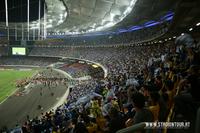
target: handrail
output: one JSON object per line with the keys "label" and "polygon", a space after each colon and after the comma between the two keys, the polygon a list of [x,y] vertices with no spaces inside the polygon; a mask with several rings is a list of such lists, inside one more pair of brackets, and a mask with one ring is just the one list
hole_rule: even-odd
{"label": "handrail", "polygon": [[133,133],[140,130],[144,129],[145,125],[146,126],[145,122],[140,122],[142,123],[135,124],[132,126],[122,129],[117,131],[116,133]]}

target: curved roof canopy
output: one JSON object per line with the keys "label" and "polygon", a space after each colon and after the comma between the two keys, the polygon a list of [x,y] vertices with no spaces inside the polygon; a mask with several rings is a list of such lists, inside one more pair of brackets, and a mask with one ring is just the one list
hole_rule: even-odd
{"label": "curved roof canopy", "polygon": [[[132,10],[137,0],[45,0],[45,2],[41,1],[40,5],[38,0],[29,0],[29,6],[30,11],[29,15],[30,19],[29,26],[30,29],[38,29],[42,27],[46,28],[49,31],[64,32],[70,34],[76,34],[102,30],[113,26],[123,20]],[[27,15],[26,11],[28,10],[27,2],[28,0],[22,0],[17,2],[13,0],[8,1],[9,29],[10,28],[20,27],[24,23],[24,29],[28,28],[26,24]],[[4,20],[4,22],[0,23],[1,26],[5,26],[5,6],[5,2],[1,2],[3,15],[0,21]],[[20,16],[19,19],[15,19],[16,16]],[[18,14],[15,12],[19,12]],[[39,14],[40,11],[40,16]]]}
{"label": "curved roof canopy", "polygon": [[[173,0],[163,1],[158,2],[157,0],[16,0],[2,0],[0,4],[1,9],[0,12],[0,32],[4,29],[4,33],[8,32],[5,29],[6,25],[5,21],[6,19],[6,15],[5,1],[9,2],[8,3],[8,27],[6,27],[10,29],[10,34],[15,34],[16,30],[20,32],[23,30],[25,36],[28,31],[30,35],[31,34],[36,34],[41,30],[41,36],[45,35],[45,32],[47,36],[50,33],[64,33],[64,35],[79,34],[100,31],[104,30],[105,31],[115,27],[120,27],[121,25],[130,26],[137,25],[138,23],[142,23],[150,21],[151,19],[160,18],[160,16],[168,11],[173,8],[174,2]],[[29,24],[27,20],[28,16],[27,10],[30,9],[29,18]]]}

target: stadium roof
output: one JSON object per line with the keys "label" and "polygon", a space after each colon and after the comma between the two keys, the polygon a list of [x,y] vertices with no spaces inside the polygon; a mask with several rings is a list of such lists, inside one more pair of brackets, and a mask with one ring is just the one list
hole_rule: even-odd
{"label": "stadium roof", "polygon": [[169,29],[167,33],[165,35],[158,38],[156,39],[162,41],[167,40],[171,40],[171,38],[175,38],[174,39],[180,35],[182,35],[185,33],[192,34],[194,38],[199,38],[200,34],[199,32],[200,22],[200,11],[199,9],[200,5],[200,1],[198,0],[182,0],[176,7],[175,14],[173,20],[173,21],[169,27]]}
{"label": "stadium roof", "polygon": [[[29,18],[30,22],[27,25],[27,0],[7,0],[8,3],[8,26],[10,30],[10,34],[23,30],[25,36],[27,31],[27,27],[29,24],[29,34],[32,34],[40,29],[45,29],[41,31],[46,32],[46,35],[54,33],[75,34],[81,34],[90,32],[103,31],[109,31],[118,29],[123,28],[128,28],[131,26],[140,25],[141,23],[146,24],[151,22],[155,22],[160,21],[161,17],[174,10],[176,2],[173,0],[109,0],[41,0],[40,5],[40,18],[39,15],[39,0],[29,0],[29,4],[30,12]],[[7,33],[5,19],[6,21],[5,2],[6,0],[2,0],[0,4],[1,4],[1,8],[0,13],[1,14],[0,21],[0,31],[3,33]]]}

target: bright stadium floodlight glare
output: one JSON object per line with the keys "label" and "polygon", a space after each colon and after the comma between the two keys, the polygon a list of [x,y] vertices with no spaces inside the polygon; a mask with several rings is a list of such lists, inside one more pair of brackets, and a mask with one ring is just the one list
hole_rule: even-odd
{"label": "bright stadium floodlight glare", "polygon": [[101,25],[105,25],[103,24],[107,21],[103,19],[101,23]]}
{"label": "bright stadium floodlight glare", "polygon": [[[70,30],[66,28],[61,30],[64,30],[66,35],[78,35],[86,33],[88,35],[83,35],[86,36],[91,36],[106,35],[117,34],[125,32],[131,32],[137,30],[143,29],[144,28],[153,26],[161,24],[163,22],[152,20],[147,22],[139,26],[132,26],[128,28],[116,29],[116,31],[110,32],[91,33],[89,32],[98,32],[107,27],[110,27],[116,24],[116,21],[111,21],[108,19],[115,17],[115,14],[111,13],[109,14],[111,15],[103,19],[98,23],[91,23],[89,24],[89,28],[85,29],[77,30],[78,27],[72,26],[74,27]],[[162,41],[167,41],[173,39],[171,38],[176,38],[176,36],[174,36],[170,38],[165,38],[168,40],[164,40]],[[173,16],[174,13],[169,14],[171,15],[167,14],[167,17],[170,16],[174,17]],[[118,21],[121,20],[122,16],[124,16],[123,13],[121,17],[117,19]],[[166,21],[165,18],[164,21]],[[165,17],[166,19],[166,16]]]}
{"label": "bright stadium floodlight glare", "polygon": [[125,11],[123,14],[125,15],[129,13],[132,9],[132,7],[130,5]]}
{"label": "bright stadium floodlight glare", "polygon": [[110,27],[114,25],[116,23],[112,22],[110,22],[106,24],[105,27]]}
{"label": "bright stadium floodlight glare", "polygon": [[[67,16],[68,15],[67,10],[65,6],[62,1],[57,0],[56,3],[58,4],[51,4],[52,0],[46,0],[45,2],[47,6],[48,11],[47,9],[45,16],[46,17],[41,18],[41,22],[40,19],[35,21],[30,22],[30,29],[40,29],[40,25],[45,25],[45,28],[51,28],[59,25],[65,21]],[[44,23],[44,19],[46,19],[45,21]],[[55,10],[56,8],[56,12]]]}
{"label": "bright stadium floodlight glare", "polygon": [[52,23],[54,21],[51,19],[49,19],[49,22]]}
{"label": "bright stadium floodlight glare", "polygon": [[95,22],[92,26],[92,28],[95,28],[96,27],[96,23]]}
{"label": "bright stadium floodlight glare", "polygon": [[189,31],[192,31],[193,29],[194,28],[190,28]]}
{"label": "bright stadium floodlight glare", "polygon": [[98,31],[103,29],[103,26],[99,26],[101,27],[97,27],[94,31]]}
{"label": "bright stadium floodlight glare", "polygon": [[60,19],[63,19],[64,14],[63,16],[62,12],[59,16],[60,16]]}
{"label": "bright stadium floodlight glare", "polygon": [[58,21],[58,25],[62,23],[64,21],[61,19]]}
{"label": "bright stadium floodlight glare", "polygon": [[100,67],[98,65],[94,64],[93,63],[92,67],[96,68]]}
{"label": "bright stadium floodlight glare", "polygon": [[52,28],[54,26],[52,24],[48,24],[47,26],[46,24],[46,28]]}
{"label": "bright stadium floodlight glare", "polygon": [[113,21],[114,19],[115,14],[111,13],[110,14],[110,21]]}
{"label": "bright stadium floodlight glare", "polygon": [[29,28],[31,29],[38,29],[38,27],[33,26],[31,27]]}
{"label": "bright stadium floodlight glare", "polygon": [[184,34],[185,33],[181,33],[182,37]]}
{"label": "bright stadium floodlight glare", "polygon": [[196,25],[196,26],[200,26],[200,22],[199,21]]}
{"label": "bright stadium floodlight glare", "polygon": [[[63,29],[67,32],[64,33],[67,35],[73,35],[86,33],[93,32],[101,31],[102,30],[113,26],[124,19],[132,10],[134,7],[137,0],[131,0],[125,10],[126,11],[120,12],[123,14],[116,20],[114,19],[116,14],[110,12],[110,16],[108,16],[108,18],[101,19],[103,20],[97,24],[97,23],[92,24],[92,23],[90,24],[91,26],[83,31],[84,30],[80,30],[76,31],[76,28],[75,28],[70,31],[67,30],[69,29]],[[154,26],[159,24],[161,23],[153,20],[148,22],[147,22],[142,26],[133,26],[127,29],[119,29],[116,31],[109,34],[116,34],[124,32],[133,32],[131,31],[142,29],[148,27]],[[169,12],[168,14],[163,17],[163,20],[166,20],[166,18],[171,17],[173,17],[174,13],[173,12]],[[58,24],[63,23],[64,19],[61,19],[57,21]],[[104,33],[92,34],[95,35],[104,35],[108,33],[106,32],[107,33],[102,32]],[[64,17],[65,16],[67,16],[67,12],[64,13]],[[170,38],[169,40],[171,40]],[[167,39],[168,41],[168,38]]]}
{"label": "bright stadium floodlight glare", "polygon": [[65,19],[67,17],[68,13],[66,11],[64,14]]}
{"label": "bright stadium floodlight glare", "polygon": [[[100,30],[108,28],[113,26],[121,21],[131,12],[134,7],[136,2],[138,1],[136,0],[131,0],[129,5],[123,13],[124,14],[120,17],[118,21],[113,21],[108,23],[104,25],[104,24],[106,21],[107,20],[102,20],[101,25],[103,26],[95,27],[97,28],[93,31],[100,31]],[[84,33],[87,33],[92,30],[88,30]],[[111,18],[113,17],[114,20],[114,15],[112,15]],[[76,34],[80,34],[80,32],[79,32]]]}

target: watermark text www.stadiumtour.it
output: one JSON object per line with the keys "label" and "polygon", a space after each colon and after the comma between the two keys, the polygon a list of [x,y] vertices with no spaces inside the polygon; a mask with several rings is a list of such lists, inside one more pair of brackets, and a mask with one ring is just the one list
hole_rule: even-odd
{"label": "watermark text www.stadiumtour.it", "polygon": [[158,128],[161,129],[165,128],[170,129],[188,129],[190,126],[190,122],[145,122],[145,129],[154,129]]}

